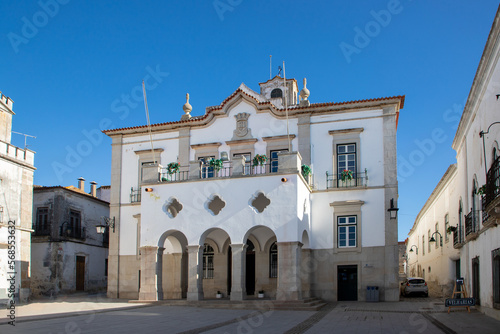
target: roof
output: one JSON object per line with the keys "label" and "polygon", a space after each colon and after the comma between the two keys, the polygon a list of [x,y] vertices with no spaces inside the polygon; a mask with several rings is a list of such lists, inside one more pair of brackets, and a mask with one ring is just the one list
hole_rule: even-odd
{"label": "roof", "polygon": [[65,191],[69,191],[75,193],[86,196],[90,199],[98,201],[103,203],[109,205],[109,202],[103,200],[93,196],[78,188],[71,185],[66,187],[60,186],[44,186],[34,185],[33,187],[33,191],[46,191],[60,189]]}
{"label": "roof", "polygon": [[[260,109],[269,109],[274,115],[285,116],[285,108],[278,108],[259,94],[252,90],[242,83],[237,90],[228,97],[219,105],[206,108],[206,113],[202,116],[197,116],[190,118],[192,119],[152,124],[151,131],[169,130],[184,127],[200,126],[205,125],[217,115],[222,115],[222,111],[229,105],[232,100],[239,96],[248,100],[255,104]],[[317,103],[313,103],[309,106],[289,106],[288,109],[289,116],[299,115],[305,113],[327,113],[352,107],[363,107],[363,105],[376,102],[389,103],[398,103],[399,109],[403,109],[405,100],[405,95],[387,97],[341,102]],[[112,129],[101,131],[107,135],[112,135],[124,132],[134,133],[147,131],[148,125],[137,126]],[[324,108],[332,108],[338,110],[324,110]]]}

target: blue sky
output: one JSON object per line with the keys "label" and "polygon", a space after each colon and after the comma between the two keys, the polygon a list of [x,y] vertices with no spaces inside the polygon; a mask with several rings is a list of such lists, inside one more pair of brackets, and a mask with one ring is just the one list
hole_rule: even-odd
{"label": "blue sky", "polygon": [[[311,102],[347,101],[406,94],[406,104],[400,115],[398,131],[399,187],[399,239],[404,240],[419,211],[447,168],[456,159],[451,144],[498,6],[498,1],[404,0],[360,1],[267,1],[231,0],[186,1],[104,1],[43,0],[2,2],[0,91],[14,100],[13,130],[37,136],[28,140],[29,148],[36,151],[35,185],[75,185],[79,176],[103,185],[110,183],[111,140],[100,133],[100,129],[141,125],[146,123],[140,84],[145,77],[149,81],[148,98],[151,123],[180,120],[186,92],[190,93],[194,116],[203,114],[206,106],[216,105],[236,90],[242,81],[258,92],[258,83],[269,79],[269,55],[273,55],[273,75],[277,74],[277,66],[285,59],[287,77],[307,78]],[[14,134],[12,140],[14,145],[24,147],[24,137]]]}

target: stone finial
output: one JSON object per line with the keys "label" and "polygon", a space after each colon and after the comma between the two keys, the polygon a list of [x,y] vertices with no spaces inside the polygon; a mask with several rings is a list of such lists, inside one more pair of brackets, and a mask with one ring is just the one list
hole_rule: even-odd
{"label": "stone finial", "polygon": [[307,88],[306,86],[307,84],[307,80],[305,77],[303,80],[303,84],[304,86],[299,95],[301,100],[300,103],[301,106],[309,106],[310,104],[308,98],[310,94],[310,92]]}
{"label": "stone finial", "polygon": [[183,106],[183,109],[185,113],[186,114],[182,116],[181,119],[182,120],[190,119],[191,117],[190,112],[192,111],[192,107],[189,103],[189,93],[187,93],[186,96],[186,102]]}

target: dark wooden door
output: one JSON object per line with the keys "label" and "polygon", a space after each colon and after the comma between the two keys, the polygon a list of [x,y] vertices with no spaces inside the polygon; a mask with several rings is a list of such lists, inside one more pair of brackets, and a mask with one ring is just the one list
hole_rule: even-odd
{"label": "dark wooden door", "polygon": [[358,299],[357,292],[357,265],[349,265],[347,266],[338,266],[338,301],[355,301]]}
{"label": "dark wooden door", "polygon": [[77,256],[76,259],[76,290],[79,291],[84,291],[85,289],[85,257],[83,256]]}
{"label": "dark wooden door", "polygon": [[231,292],[232,278],[232,249],[230,245],[228,249],[228,253],[227,262],[228,266],[227,273],[228,271],[227,278],[227,295],[229,296]]}
{"label": "dark wooden door", "polygon": [[480,278],[479,263],[479,259],[480,258],[476,257],[472,259],[472,295],[476,300],[476,304],[480,306]]}
{"label": "dark wooden door", "polygon": [[255,293],[255,249],[253,243],[249,240],[247,241],[246,264],[246,289],[247,295],[254,295]]}

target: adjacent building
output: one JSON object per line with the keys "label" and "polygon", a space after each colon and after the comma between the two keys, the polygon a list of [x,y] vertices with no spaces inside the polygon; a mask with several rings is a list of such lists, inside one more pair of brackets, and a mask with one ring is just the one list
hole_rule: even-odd
{"label": "adjacent building", "polygon": [[232,300],[256,297],[259,291],[269,298],[281,300],[298,300],[313,296],[328,300],[365,300],[367,286],[378,286],[380,300],[399,301],[397,223],[396,132],[399,113],[404,104],[404,96],[342,102],[310,103],[306,81],[300,93],[296,80],[276,77],[260,84],[260,93],[243,84],[217,106],[207,107],[203,116],[192,116],[188,97],[181,120],[158,124],[103,131],[112,139],[111,217],[115,219],[115,230],[110,233],[108,296],[143,300],[215,298],[218,292]]}
{"label": "adjacent building", "polygon": [[[437,289],[442,291],[445,295],[449,293],[453,279],[464,276],[466,289],[476,299],[477,307],[484,313],[500,319],[500,230],[498,226],[500,222],[500,160],[499,156],[500,126],[500,84],[500,65],[498,61],[500,54],[500,6],[486,43],[452,146],[456,153],[457,160],[455,165],[450,166],[417,218],[410,234],[408,248],[414,244],[418,247],[418,256],[413,264],[409,261],[413,271],[436,283]],[[442,248],[439,239],[444,239]],[[437,243],[431,241],[433,236]]]}
{"label": "adjacent building", "polygon": [[[97,184],[91,181],[90,193],[84,192],[85,180],[81,177],[78,181],[78,187],[71,186],[67,187],[56,186],[52,187],[45,187],[35,186],[33,197],[33,208],[32,261],[32,293],[35,297],[43,295],[52,296],[62,293],[71,293],[81,291],[91,292],[106,291],[107,282],[108,234],[97,234],[96,225],[103,225],[103,217],[109,217],[109,202],[98,197]],[[105,196],[105,191],[101,188],[100,194]]]}
{"label": "adjacent building", "polygon": [[[34,152],[26,148],[19,148],[11,144],[12,124],[12,117],[14,116],[12,99],[0,93],[0,300],[9,299],[9,295],[15,294],[16,299],[26,301],[30,294],[30,265],[31,243],[30,238],[32,214],[33,175],[35,170],[34,163]],[[11,280],[14,275],[15,280]]]}

